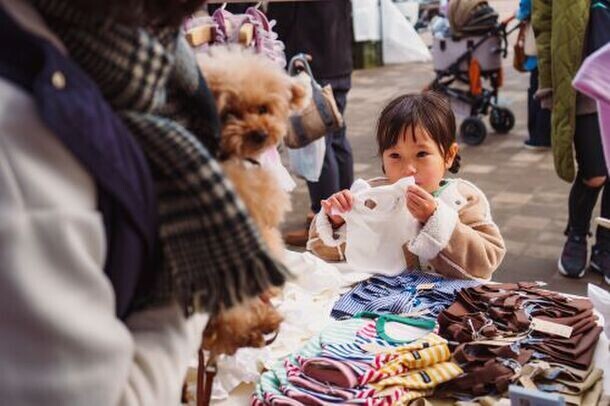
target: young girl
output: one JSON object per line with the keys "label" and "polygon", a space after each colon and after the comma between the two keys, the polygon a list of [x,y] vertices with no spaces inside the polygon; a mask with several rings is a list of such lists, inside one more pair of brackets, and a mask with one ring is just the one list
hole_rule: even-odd
{"label": "young girl", "polygon": [[[460,159],[455,137],[456,129],[455,118],[448,101],[433,92],[426,92],[422,94],[409,94],[398,97],[389,103],[381,113],[377,128],[377,142],[385,177],[370,180],[371,187],[392,184],[402,178],[413,176],[416,184],[407,188],[406,195],[406,205],[409,212],[421,223],[417,236],[405,245],[405,257],[408,269],[419,269],[436,272],[451,278],[490,278],[505,256],[505,246],[498,228],[491,217],[489,204],[484,194],[472,184],[462,179],[445,179],[446,170],[455,174],[459,168]],[[307,248],[316,255],[328,261],[339,261],[344,259],[346,226],[341,216],[331,215],[334,209],[344,213],[352,209],[353,197],[349,190],[343,190],[322,201],[322,209],[311,224]]]}

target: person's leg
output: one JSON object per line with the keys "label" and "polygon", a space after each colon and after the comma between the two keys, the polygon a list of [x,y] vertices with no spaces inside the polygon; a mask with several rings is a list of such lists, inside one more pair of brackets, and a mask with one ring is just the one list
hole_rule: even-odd
{"label": "person's leg", "polygon": [[578,168],[578,173],[570,191],[569,202],[569,217],[566,232],[568,239],[564,247],[559,263],[560,272],[569,277],[581,277],[585,274],[587,255],[587,244],[586,239],[589,232],[592,213],[601,190],[607,179],[607,172],[603,155],[599,133],[599,126],[596,113],[587,115],[577,116],[574,141],[575,152]]}
{"label": "person's leg", "polygon": [[313,213],[318,213],[321,208],[320,202],[339,190],[339,170],[333,146],[333,132],[325,135],[326,150],[322,170],[318,182],[307,182],[307,185],[310,197],[310,208]]}
{"label": "person's leg", "polygon": [[[318,182],[307,182],[311,201],[311,208],[314,213],[320,211],[320,201],[343,189],[349,188],[353,180],[353,161],[351,147],[346,135],[346,127],[326,135],[326,145],[327,149],[324,164],[320,178]],[[347,98],[347,94],[351,84],[350,76],[341,78],[323,80],[319,81],[321,85],[330,84],[333,88],[333,94],[340,112],[344,115]]]}
{"label": "person's leg", "polygon": [[[353,164],[351,156],[351,148],[346,136],[345,128],[325,136],[326,142],[326,151],[320,177],[318,182],[307,182],[310,199],[310,212],[307,217],[304,228],[287,232],[284,237],[286,243],[295,246],[305,246],[308,236],[308,230],[312,215],[319,212],[321,208],[320,202],[340,190],[350,187],[353,180]],[[319,80],[320,85],[330,84],[333,88],[333,93],[340,111],[343,115],[345,109],[347,93],[350,87],[350,76],[331,80]]]}
{"label": "person's leg", "polygon": [[541,106],[540,101],[535,99],[534,95],[538,87],[538,70],[536,69],[530,73],[530,85],[528,91],[528,125],[529,139],[525,143],[526,147],[537,148],[542,148],[547,149],[550,145],[550,127],[551,113],[549,109],[543,109]]}
{"label": "person's leg", "polygon": [[[353,182],[354,175],[353,170],[353,157],[351,145],[347,136],[346,127],[335,132],[333,135],[332,147],[334,151],[339,171],[339,190],[350,188]],[[349,76],[335,81],[333,91],[336,102],[340,112],[344,115],[347,101],[347,95],[351,85],[351,79]]]}
{"label": "person's leg", "polygon": [[534,95],[537,90],[537,78],[538,74],[537,69],[530,72],[530,82],[529,87],[527,91],[527,119],[528,137],[529,135],[528,141],[532,141],[534,137],[534,132],[536,120],[536,116],[537,106],[539,109],[539,102],[535,100]]}

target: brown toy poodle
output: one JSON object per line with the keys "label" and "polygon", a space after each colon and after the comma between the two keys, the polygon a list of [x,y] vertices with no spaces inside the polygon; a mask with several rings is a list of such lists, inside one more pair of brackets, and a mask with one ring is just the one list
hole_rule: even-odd
{"label": "brown toy poodle", "polygon": [[[285,214],[290,208],[290,200],[287,192],[281,188],[274,174],[258,163],[260,155],[270,148],[276,148],[286,133],[290,115],[301,110],[309,103],[311,95],[308,83],[291,77],[282,69],[264,56],[239,47],[212,47],[209,52],[198,56],[198,61],[207,83],[215,99],[221,120],[220,158],[225,172],[231,180],[275,259],[282,261],[284,246],[279,229]],[[253,298],[239,306],[222,312],[211,320],[204,334],[204,347],[216,353],[232,353],[241,347],[257,347],[265,345],[265,335],[277,330],[282,318],[270,304],[268,297],[272,293],[268,292],[261,298]]]}

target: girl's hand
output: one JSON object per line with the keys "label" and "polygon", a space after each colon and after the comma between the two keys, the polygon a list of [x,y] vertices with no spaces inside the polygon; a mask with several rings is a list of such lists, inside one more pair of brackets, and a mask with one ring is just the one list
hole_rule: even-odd
{"label": "girl's hand", "polygon": [[417,185],[410,185],[406,192],[406,204],[409,211],[420,223],[425,224],[435,211],[437,207],[437,203],[432,195]]}
{"label": "girl's hand", "polygon": [[353,196],[350,191],[346,189],[336,193],[331,196],[327,199],[321,201],[321,205],[324,211],[329,218],[331,222],[335,227],[339,227],[345,223],[344,219],[340,216],[331,214],[333,208],[334,208],[341,212],[348,212],[352,209],[353,205]]}

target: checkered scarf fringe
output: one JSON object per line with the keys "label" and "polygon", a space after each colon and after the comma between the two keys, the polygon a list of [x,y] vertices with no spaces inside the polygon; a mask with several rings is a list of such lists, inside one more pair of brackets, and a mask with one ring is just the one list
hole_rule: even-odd
{"label": "checkered scarf fringe", "polygon": [[32,0],[49,25],[65,44],[71,56],[96,82],[106,99],[127,125],[147,156],[157,188],[160,225],[159,230],[163,254],[163,265],[154,279],[153,288],[138,294],[135,307],[145,307],[177,299],[188,316],[197,310],[214,312],[232,306],[273,286],[280,286],[286,278],[286,270],[270,258],[244,206],[213,157],[218,145],[217,130],[199,113],[209,106],[211,97],[188,45],[174,28],[162,28],[151,31],[97,19],[73,9],[66,0]]}

